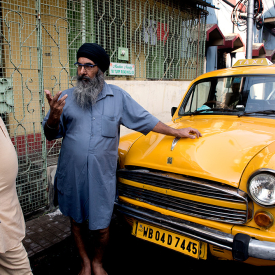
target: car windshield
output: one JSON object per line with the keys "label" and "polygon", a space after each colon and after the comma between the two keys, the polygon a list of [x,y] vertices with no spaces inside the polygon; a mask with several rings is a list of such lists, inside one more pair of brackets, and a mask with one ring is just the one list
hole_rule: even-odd
{"label": "car windshield", "polygon": [[211,78],[195,83],[187,94],[179,111],[179,116],[186,115],[213,114],[236,115],[243,116],[241,115],[268,116],[275,117],[275,96],[275,76],[232,76],[228,77],[223,77]]}

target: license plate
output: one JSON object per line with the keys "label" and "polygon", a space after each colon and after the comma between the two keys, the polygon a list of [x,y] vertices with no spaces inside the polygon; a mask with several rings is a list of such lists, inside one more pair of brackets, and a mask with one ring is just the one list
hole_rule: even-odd
{"label": "license plate", "polygon": [[192,257],[196,258],[200,258],[200,242],[178,234],[165,230],[143,223],[139,222],[135,222],[133,228],[133,235],[136,235],[136,237],[143,239],[147,241],[152,242],[157,244],[177,251]]}

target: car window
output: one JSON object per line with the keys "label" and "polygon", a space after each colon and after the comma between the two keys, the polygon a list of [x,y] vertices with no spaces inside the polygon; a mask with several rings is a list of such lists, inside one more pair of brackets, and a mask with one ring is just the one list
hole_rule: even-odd
{"label": "car window", "polygon": [[235,115],[239,112],[252,112],[254,111],[275,109],[275,76],[230,76],[228,77],[224,77],[207,79],[194,84],[190,91],[187,94],[179,111],[179,115],[189,114],[197,111],[201,114],[219,114],[222,112],[227,115]]}
{"label": "car window", "polygon": [[275,110],[275,81],[273,77],[249,77],[251,78],[246,78],[245,81],[243,92],[244,98],[248,98],[246,100],[245,109],[247,112],[265,110]]}
{"label": "car window", "polygon": [[211,82],[203,82],[194,86],[192,93],[192,95],[189,99],[186,105],[185,106],[185,112],[193,112],[201,106],[202,106],[205,101],[207,101],[207,99],[209,95],[211,84]]}
{"label": "car window", "polygon": [[275,100],[275,87],[268,96],[267,99],[268,100]]}
{"label": "car window", "polygon": [[254,100],[263,100],[265,97],[264,83],[258,83],[251,85],[250,90],[250,98]]}

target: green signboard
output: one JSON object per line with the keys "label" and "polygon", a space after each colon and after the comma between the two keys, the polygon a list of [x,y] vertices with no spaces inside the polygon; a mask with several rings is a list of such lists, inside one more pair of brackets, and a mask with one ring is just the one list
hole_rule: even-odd
{"label": "green signboard", "polygon": [[109,69],[109,74],[112,75],[123,75],[134,76],[135,72],[135,65],[131,64],[121,63],[111,63]]}

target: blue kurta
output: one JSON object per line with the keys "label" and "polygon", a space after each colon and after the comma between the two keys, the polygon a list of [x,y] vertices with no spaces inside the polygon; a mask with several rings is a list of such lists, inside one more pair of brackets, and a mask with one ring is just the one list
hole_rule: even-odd
{"label": "blue kurta", "polygon": [[[116,86],[105,83],[102,91],[99,95],[96,104],[89,109],[84,110],[77,105],[74,99],[73,92],[74,88],[63,91],[60,97],[68,95],[60,120],[60,125],[59,132],[55,138],[63,138],[55,179],[55,187],[58,191],[58,199],[60,210],[64,215],[72,217],[77,223],[81,223],[88,219],[90,230],[102,229],[109,226],[113,209],[116,191],[116,171],[120,130],[121,124],[131,129],[147,134],[152,130],[159,120],[153,116],[130,97],[128,93]],[[43,124],[43,128],[49,116],[49,112],[44,119]]]}

